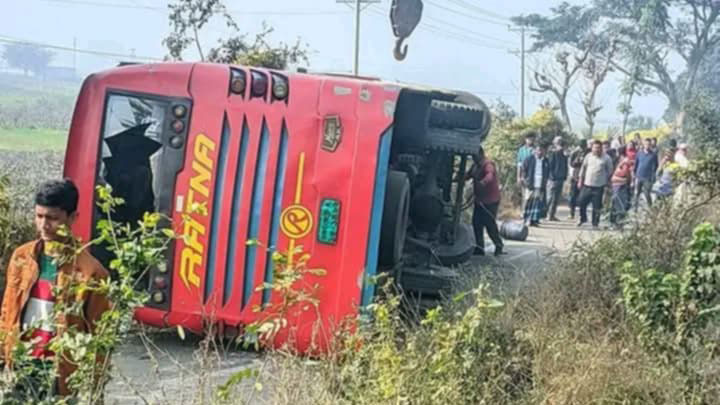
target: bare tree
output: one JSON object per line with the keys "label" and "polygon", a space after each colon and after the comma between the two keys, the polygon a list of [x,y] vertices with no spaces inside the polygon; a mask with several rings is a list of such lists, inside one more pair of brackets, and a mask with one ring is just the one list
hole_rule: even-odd
{"label": "bare tree", "polygon": [[536,70],[533,75],[534,81],[530,86],[530,90],[539,93],[549,93],[553,95],[556,100],[558,109],[560,110],[563,120],[569,131],[572,131],[572,124],[569,115],[567,104],[568,95],[570,90],[573,85],[578,74],[587,60],[590,54],[591,48],[572,53],[567,50],[562,50],[557,52],[554,57],[554,63],[546,65],[541,69]]}
{"label": "bare tree", "polygon": [[608,47],[601,47],[598,42],[588,48],[592,50],[597,50],[597,52],[591,52],[591,56],[586,60],[582,67],[584,75],[586,79],[586,85],[583,91],[582,103],[585,114],[585,119],[588,126],[588,133],[591,138],[593,134],[596,118],[598,113],[602,110],[603,106],[597,104],[596,99],[598,89],[603,83],[607,77],[608,73],[614,71],[612,62],[617,50],[617,42],[612,41]]}

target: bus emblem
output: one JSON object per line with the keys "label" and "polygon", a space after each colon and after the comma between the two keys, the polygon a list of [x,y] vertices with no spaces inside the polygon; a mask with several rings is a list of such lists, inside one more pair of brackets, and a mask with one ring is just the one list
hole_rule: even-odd
{"label": "bus emblem", "polygon": [[280,222],[283,233],[290,239],[299,239],[308,235],[312,229],[313,223],[312,215],[308,209],[300,205],[291,205],[283,211]]}

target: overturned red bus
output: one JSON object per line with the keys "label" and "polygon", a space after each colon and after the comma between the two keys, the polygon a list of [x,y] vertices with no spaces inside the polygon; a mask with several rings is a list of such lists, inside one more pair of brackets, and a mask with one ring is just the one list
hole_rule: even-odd
{"label": "overturned red bus", "polygon": [[[75,180],[83,195],[90,196],[97,184],[108,184],[127,202],[116,214],[117,221],[136,222],[146,211],[158,211],[183,224],[186,238],[175,243],[168,253],[167,266],[152,270],[146,285],[152,300],[135,315],[140,322],[161,327],[179,325],[200,332],[210,317],[221,329],[237,331],[264,316],[253,309],[278,298],[256,287],[273,281],[273,258],[270,252],[245,242],[254,239],[282,252],[293,252],[298,245],[311,256],[310,266],[327,270],[326,276],[308,276],[320,286],[318,311],[298,312],[289,320],[297,350],[306,350],[317,324],[327,333],[340,321],[372,301],[375,291],[369,277],[390,270],[405,290],[431,297],[446,289],[455,277],[451,267],[468,261],[475,243],[471,229],[460,221],[463,187],[454,187],[456,180],[464,177],[465,163],[489,132],[490,116],[483,102],[468,93],[444,91],[341,76],[292,73],[217,64],[171,63],[121,66],[86,78],[74,112],[65,162],[65,175]],[[82,199],[76,234],[89,239],[99,215],[91,198]],[[208,212],[198,214],[192,207],[202,203]],[[107,259],[100,249],[95,255]]]}

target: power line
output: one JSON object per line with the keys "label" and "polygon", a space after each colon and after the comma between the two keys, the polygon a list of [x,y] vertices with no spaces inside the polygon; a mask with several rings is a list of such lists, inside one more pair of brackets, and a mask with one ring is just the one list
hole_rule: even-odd
{"label": "power line", "polygon": [[85,49],[79,49],[71,47],[61,46],[50,44],[9,37],[4,35],[0,35],[0,43],[23,45],[28,45],[57,50],[73,52],[97,56],[102,56],[114,58],[123,58],[150,61],[163,61],[159,58],[125,54]]}
{"label": "power line", "polygon": [[426,0],[429,4],[435,7],[449,12],[463,17],[469,18],[473,20],[480,21],[501,26],[507,26],[507,23],[504,23],[493,20],[487,19],[473,15],[471,15],[465,12],[452,8],[446,6],[432,1],[430,0]]}
{"label": "power line", "polygon": [[[133,2],[133,4],[119,3],[111,3],[88,0],[35,0],[41,2],[63,4],[80,5],[98,7],[132,9],[158,11],[168,12],[168,7],[145,5]],[[227,10],[227,13],[241,15],[265,15],[270,16],[274,15],[289,16],[308,16],[331,15],[345,15],[349,13],[342,11],[331,11],[327,10],[309,11],[251,11]]]}
{"label": "power line", "polygon": [[502,39],[491,36],[485,34],[459,27],[452,23],[430,16],[423,17],[429,20],[437,22],[437,23],[452,27],[458,30],[463,33],[469,34],[475,36],[485,39],[509,44],[515,44],[511,42],[503,39]]}
{"label": "power line", "polygon": [[451,2],[464,8],[475,12],[479,14],[491,17],[497,19],[505,21],[510,21],[510,18],[507,17],[480,7],[465,0],[450,0]]}

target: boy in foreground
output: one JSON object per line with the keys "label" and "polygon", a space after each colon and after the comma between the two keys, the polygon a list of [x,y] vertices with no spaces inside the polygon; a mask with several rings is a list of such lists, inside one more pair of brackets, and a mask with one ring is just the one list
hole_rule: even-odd
{"label": "boy in foreground", "polygon": [[[20,246],[12,255],[6,274],[6,286],[0,313],[0,335],[2,342],[0,361],[4,361],[6,367],[12,370],[14,350],[19,341],[31,343],[30,355],[37,370],[49,370],[57,363],[58,378],[50,394],[64,396],[71,395],[67,380],[76,368],[67,358],[50,350],[48,345],[53,338],[70,327],[82,333],[93,333],[97,322],[110,305],[106,297],[91,290],[76,294],[71,291],[73,283],[84,283],[91,286],[98,285],[101,281],[109,278],[109,274],[86,249],[77,254],[68,254],[67,247],[72,238],[62,230],[69,230],[76,219],[79,194],[75,185],[68,180],[46,182],[39,189],[35,197],[34,221],[39,238]],[[54,306],[61,301],[67,304],[80,303],[83,311],[80,316],[61,314],[55,317]],[[12,395],[20,395],[24,392],[37,389],[33,381],[19,381]],[[97,359],[100,363],[106,359]]]}

